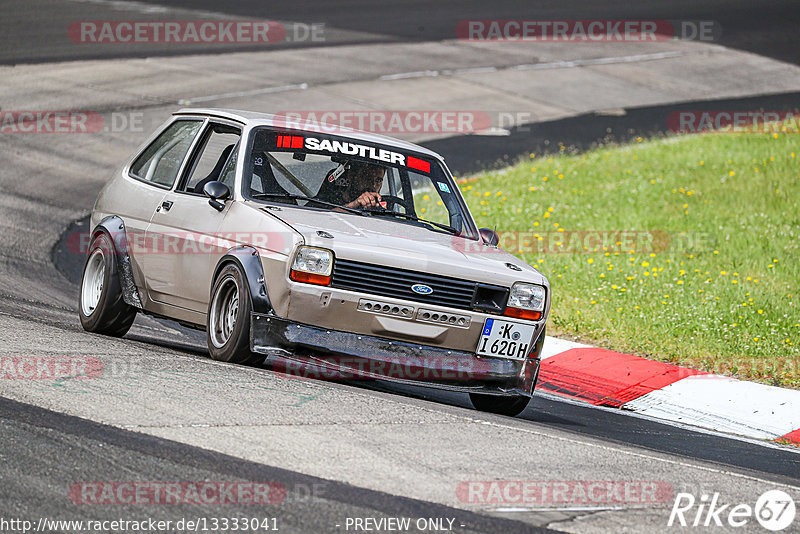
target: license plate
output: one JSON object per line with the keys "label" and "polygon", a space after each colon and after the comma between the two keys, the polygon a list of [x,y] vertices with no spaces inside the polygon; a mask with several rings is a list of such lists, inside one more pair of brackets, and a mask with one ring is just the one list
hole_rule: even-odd
{"label": "license plate", "polygon": [[489,318],[485,321],[483,330],[477,345],[476,354],[480,355],[520,360],[527,356],[535,329],[534,325],[525,324]]}

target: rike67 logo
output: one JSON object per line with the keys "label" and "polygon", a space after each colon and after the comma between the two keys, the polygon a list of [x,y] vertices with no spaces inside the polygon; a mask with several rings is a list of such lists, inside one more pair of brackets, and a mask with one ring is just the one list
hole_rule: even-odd
{"label": "rike67 logo", "polygon": [[771,490],[762,494],[756,501],[755,505],[745,504],[720,504],[719,499],[719,492],[712,495],[703,494],[698,501],[692,493],[677,493],[668,521],[668,526],[693,527],[743,527],[751,523],[753,518],[764,528],[771,531],[783,531],[793,523],[796,513],[796,506],[794,500],[786,492],[779,490]]}

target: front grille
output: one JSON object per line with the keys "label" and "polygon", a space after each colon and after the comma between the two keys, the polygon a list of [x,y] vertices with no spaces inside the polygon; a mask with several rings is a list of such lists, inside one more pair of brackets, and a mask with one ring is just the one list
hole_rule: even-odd
{"label": "front grille", "polygon": [[[331,286],[343,289],[358,291],[362,293],[396,298],[466,310],[479,309],[486,311],[502,312],[502,310],[489,310],[484,308],[481,298],[476,303],[476,289],[480,286],[482,292],[491,287],[502,301],[504,306],[507,299],[508,289],[459,279],[395,268],[337,259],[334,264]],[[426,296],[412,291],[411,287],[420,284],[428,286],[434,291]]]}

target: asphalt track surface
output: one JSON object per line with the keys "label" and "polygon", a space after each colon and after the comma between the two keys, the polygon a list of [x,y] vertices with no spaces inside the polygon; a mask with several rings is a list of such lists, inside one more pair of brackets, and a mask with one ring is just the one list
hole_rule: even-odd
{"label": "asphalt track surface", "polygon": [[[39,518],[81,520],[114,520],[124,517],[132,520],[147,517],[156,521],[218,517],[276,518],[277,529],[282,532],[325,532],[343,530],[347,517],[400,517],[452,519],[459,532],[548,532],[520,522],[482,515],[435,504],[395,496],[308,476],[101,424],[0,398],[0,431],[4,437],[0,442],[0,457],[15,459],[4,466],[4,490],[0,495],[0,509],[5,517],[14,516],[37,522]],[[81,497],[66,498],[63,489],[72,486],[77,477],[84,481],[113,480],[119,477],[121,470],[130,471],[141,481],[271,481],[277,489],[275,506],[265,508],[248,504],[181,504],[159,507],[142,512],[142,506],[119,504],[108,506],[85,506],[81,511],[73,500]]]}
{"label": "asphalt track surface", "polygon": [[[718,29],[715,43],[798,64],[800,60],[796,39],[800,10],[800,4],[792,0],[763,1],[745,0],[718,0],[699,2],[692,0],[652,0],[632,3],[626,0],[564,2],[557,0],[539,1],[499,0],[488,2],[481,0],[451,0],[432,2],[379,0],[347,0],[343,1],[305,0],[288,2],[249,0],[221,2],[217,0],[146,0],[137,4],[180,10],[206,10],[210,19],[220,13],[235,18],[322,23],[327,27],[325,42],[298,41],[256,46],[250,49],[272,49],[317,46],[333,46],[351,43],[437,41],[456,38],[456,26],[460,21],[477,19],[552,20],[573,19],[703,21],[713,21]],[[164,15],[162,11],[139,8],[128,10],[112,1],[83,0],[3,0],[0,4],[4,19],[0,24],[4,29],[0,39],[0,63],[33,62],[156,55],[180,55],[188,52],[223,53],[234,49],[225,45],[149,45],[142,48],[112,45],[101,50],[71,43],[64,30],[64,23],[80,20],[160,20]]]}
{"label": "asphalt track surface", "polygon": [[[796,63],[800,59],[794,37],[800,18],[800,7],[796,2],[782,1],[765,3],[745,0],[728,1],[718,0],[708,2],[657,0],[634,3],[623,0],[596,2],[585,0],[575,2],[502,0],[489,2],[478,0],[449,0],[432,3],[355,0],[343,2],[329,2],[314,0],[288,3],[245,1],[228,3],[223,9],[227,12],[243,16],[260,16],[278,19],[297,20],[297,13],[313,13],[313,20],[320,20],[332,26],[357,31],[367,31],[399,40],[440,40],[453,38],[455,25],[464,20],[520,19],[527,20],[595,19],[616,20],[642,19],[671,20],[712,20],[721,26],[720,44]],[[219,10],[213,0],[169,0],[159,4]]]}
{"label": "asphalt track surface", "polygon": [[[0,402],[0,457],[4,462],[4,491],[0,493],[0,511],[4,517],[113,519],[143,514],[141,506],[77,507],[64,490],[77,480],[271,480],[283,484],[289,492],[288,505],[265,511],[279,516],[281,530],[289,532],[337,531],[346,517],[453,517],[465,532],[533,532],[547,518],[471,512],[431,502],[365,488],[259,462],[3,398]],[[796,2],[712,2],[651,2],[631,8],[627,3],[586,4],[566,10],[557,2],[534,4],[503,2],[373,3],[308,2],[292,3],[231,2],[224,4],[189,0],[157,4],[225,12],[231,16],[325,23],[342,31],[328,45],[362,42],[437,40],[453,37],[454,24],[466,18],[620,18],[709,19],[719,21],[723,28],[721,43],[798,64],[795,30],[800,9]],[[707,469],[742,477],[792,486],[800,486],[800,454],[788,449],[675,426],[614,411],[567,402],[552,396],[537,395],[522,416],[513,419],[483,414],[479,417],[496,426],[591,439],[603,447],[664,456],[677,465],[701,464]],[[81,258],[65,252],[63,240],[53,250],[50,258],[29,258],[42,223],[52,225],[43,233],[49,237],[72,222],[60,211],[58,198],[47,199],[51,214],[27,207],[34,192],[12,185],[14,169],[3,171],[4,208],[24,213],[2,232],[30,228],[31,232],[4,238],[0,254],[4,287],[18,286],[19,294],[4,293],[0,308],[2,319],[24,321],[31,331],[3,333],[2,342],[7,348],[22,337],[36,337],[39,332],[64,332],[65,344],[83,338],[74,307],[63,303],[75,298]],[[550,140],[557,139],[579,149],[604,141],[622,141],[638,135],[658,135],[662,129],[658,120],[670,106],[636,109],[619,118],[592,114],[513,129],[509,137],[441,139],[425,144],[445,154],[455,169],[465,172],[503,163],[531,150],[552,151]],[[5,31],[0,56],[5,63],[118,57],[143,54],[110,49],[99,52],[61,46],[57,39],[47,39],[47,26],[82,17],[91,8],[94,20],[108,18],[109,2],[66,2],[54,11],[55,2],[4,0],[4,25],[20,20],[40,22]],[[467,396],[383,383],[332,383],[338,395],[360,395],[424,409],[437,416],[470,414]],[[205,356],[203,335],[166,321],[163,328],[138,328],[121,342],[125,350],[163,352],[166,367],[186,366]],[[252,507],[149,507],[145,514],[154,518],[228,516],[252,513]],[[800,92],[703,103],[706,107],[788,109],[796,105]],[[71,205],[86,205],[79,197],[96,195],[96,188],[77,181],[64,200]],[[178,55],[199,50],[149,49],[147,55]],[[57,304],[29,296],[50,294],[59,295]],[[12,157],[25,159],[23,151],[14,144]],[[252,371],[267,377],[270,369],[263,367]],[[221,369],[222,376],[237,373],[236,368]],[[324,488],[310,499],[309,488]],[[539,476],[559,477],[555,470]],[[61,274],[54,274],[51,261],[55,262]],[[26,278],[13,274],[24,268]],[[226,52],[221,47],[203,51]]]}

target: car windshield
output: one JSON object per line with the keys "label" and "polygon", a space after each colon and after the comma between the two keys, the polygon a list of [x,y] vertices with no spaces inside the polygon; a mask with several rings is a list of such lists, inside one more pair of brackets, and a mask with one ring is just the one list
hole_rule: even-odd
{"label": "car windshield", "polygon": [[390,147],[329,135],[305,133],[285,133],[267,128],[257,128],[251,134],[244,174],[243,193],[245,198],[267,202],[278,202],[310,209],[332,210],[359,215],[390,218],[400,224],[411,224],[425,227],[431,230],[473,237],[473,232],[456,185],[436,160]]}

